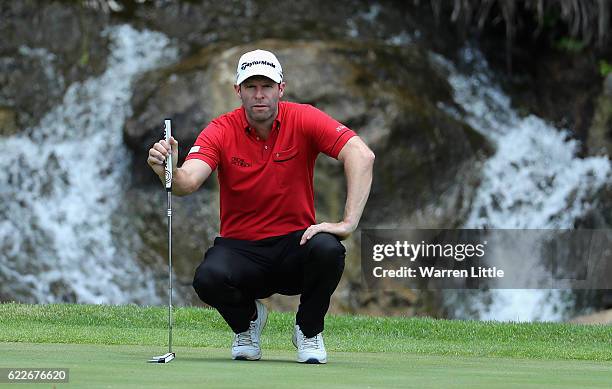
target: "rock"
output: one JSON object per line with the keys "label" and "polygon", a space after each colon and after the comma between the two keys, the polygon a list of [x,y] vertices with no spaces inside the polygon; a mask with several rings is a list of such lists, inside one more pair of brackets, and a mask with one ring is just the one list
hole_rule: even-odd
{"label": "rock", "polygon": [[[533,47],[519,52],[514,58],[514,70],[521,69],[514,75],[509,78],[500,77],[505,91],[512,100],[512,104],[515,109],[523,114],[532,113],[549,122],[559,129],[567,129],[573,137],[583,142],[588,136],[589,129],[592,125],[594,105],[600,90],[598,84],[601,77],[596,70],[595,55],[587,52],[573,55],[559,51]],[[499,47],[492,44],[487,51],[489,56],[500,52]],[[534,55],[537,50],[538,54]]]}
{"label": "rock", "polygon": [[[204,126],[215,117],[213,113],[215,106],[210,104],[214,101],[221,102],[225,101],[222,97],[212,98],[214,81],[210,72],[206,70],[205,64],[196,63],[192,58],[175,66],[168,68],[148,73],[135,84],[132,101],[134,115],[125,122],[124,137],[127,145],[141,158],[135,158],[133,170],[136,184],[143,183],[157,183],[157,178],[150,170],[144,161],[152,144],[163,137],[163,120],[170,117],[173,121],[173,135],[179,142],[180,161],[183,161],[189,149]],[[218,113],[223,108],[216,108]],[[231,91],[231,82],[229,86]]]}
{"label": "rock", "polygon": [[[63,76],[56,71],[56,57],[50,52],[43,48],[34,49],[22,45],[17,52],[8,57],[0,57],[0,104],[12,107],[14,114],[12,119],[16,128],[22,130],[28,127],[35,125],[42,116],[55,105],[58,104],[65,90],[65,84]],[[31,85],[25,89],[23,85]]]}
{"label": "rock", "polygon": [[16,114],[14,110],[10,108],[4,107],[0,107],[0,136],[7,136],[12,135],[16,133],[18,129],[16,122]]}
{"label": "rock", "polygon": [[288,2],[267,0],[247,2],[232,0],[228,2],[208,2],[180,1],[164,2],[155,7],[145,3],[135,8],[134,18],[150,28],[162,31],[171,37],[179,38],[183,44],[196,48],[205,47],[213,43],[226,42],[232,45],[239,45],[245,42],[254,42],[269,38],[291,40],[301,39],[310,41],[353,38],[370,40],[375,37],[383,41],[415,25],[415,18],[410,13],[414,11],[400,2],[387,8],[371,2],[358,2],[351,0],[340,0],[332,2],[320,0],[306,2],[292,1]]}
{"label": "rock", "polygon": [[380,228],[449,228],[458,227],[469,209],[473,190],[478,186],[480,162],[489,150],[486,141],[465,125],[457,122],[434,110],[413,112],[410,116],[406,116],[396,119],[389,138],[377,153],[385,157],[379,159],[375,169],[375,181],[370,199],[376,206],[368,209],[364,214],[364,224]]}
{"label": "rock", "polygon": [[[202,189],[187,197],[173,196],[173,228],[172,232],[174,289],[175,301],[177,305],[188,305],[201,304],[191,285],[195,269],[202,260],[206,248],[212,246],[212,241],[219,231],[219,214],[218,191]],[[166,192],[161,185],[155,189],[145,189],[135,188],[128,190],[121,205],[114,216],[115,240],[119,242],[128,241],[128,251],[153,273],[157,281],[158,295],[163,296],[167,295],[168,256],[167,239],[168,235],[166,211],[167,203]],[[128,238],[122,235],[127,231],[134,231],[135,235]]]}
{"label": "rock", "polygon": [[15,120],[19,131],[31,127],[38,123],[47,111],[58,103],[64,94],[66,88],[72,83],[101,72],[106,68],[107,40],[99,35],[108,21],[107,16],[98,14],[83,8],[78,2],[42,2],[28,0],[17,2],[4,2],[0,8],[0,34],[3,38],[0,43],[0,105],[13,107],[16,113]]}
{"label": "rock", "polygon": [[604,81],[603,95],[608,97],[612,97],[612,73],[609,73],[606,77]]}
{"label": "rock", "polygon": [[591,126],[588,134],[587,145],[590,155],[603,155],[612,156],[612,74],[608,74],[604,82],[602,94],[596,99],[595,111]]}
{"label": "rock", "polygon": [[607,325],[612,324],[612,309],[606,310],[587,315],[579,316],[574,318],[569,321],[570,323],[581,324],[590,324]]}

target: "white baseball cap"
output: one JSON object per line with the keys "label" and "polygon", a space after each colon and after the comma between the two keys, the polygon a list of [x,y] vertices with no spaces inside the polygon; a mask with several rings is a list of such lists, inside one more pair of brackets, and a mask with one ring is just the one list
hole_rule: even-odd
{"label": "white baseball cap", "polygon": [[283,77],[282,68],[280,63],[275,55],[268,51],[258,49],[246,53],[241,56],[238,62],[236,78],[236,85],[240,85],[243,81],[252,76],[259,75],[267,77],[278,83],[282,82]]}

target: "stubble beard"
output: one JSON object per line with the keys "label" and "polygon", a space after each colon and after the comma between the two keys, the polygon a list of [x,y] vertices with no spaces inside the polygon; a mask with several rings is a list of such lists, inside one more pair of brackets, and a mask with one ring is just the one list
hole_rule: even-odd
{"label": "stubble beard", "polygon": [[262,112],[258,112],[252,107],[247,110],[249,117],[252,121],[262,123],[272,120],[276,117],[278,110],[278,100],[276,100],[271,102],[269,106],[269,110]]}

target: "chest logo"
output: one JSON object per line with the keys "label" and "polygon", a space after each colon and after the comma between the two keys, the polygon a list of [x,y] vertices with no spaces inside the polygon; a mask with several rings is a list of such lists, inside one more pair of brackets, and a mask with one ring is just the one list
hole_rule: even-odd
{"label": "chest logo", "polygon": [[251,165],[251,163],[247,162],[243,159],[238,157],[232,157],[231,162],[232,165],[235,165],[241,167],[250,167]]}

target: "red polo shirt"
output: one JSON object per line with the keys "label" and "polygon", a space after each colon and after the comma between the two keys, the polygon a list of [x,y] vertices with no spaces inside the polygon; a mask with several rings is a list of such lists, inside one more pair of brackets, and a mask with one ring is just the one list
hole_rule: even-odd
{"label": "red polo shirt", "polygon": [[209,165],[213,170],[217,169],[220,189],[220,202],[221,236],[247,240],[258,240],[270,237],[284,235],[297,230],[306,228],[315,223],[313,172],[316,158],[321,151],[335,159],[347,141],[357,134],[313,106],[287,102],[279,102],[279,111],[268,139],[259,139],[254,130],[250,129],[242,107],[216,118],[201,132],[186,159],[200,159]]}

